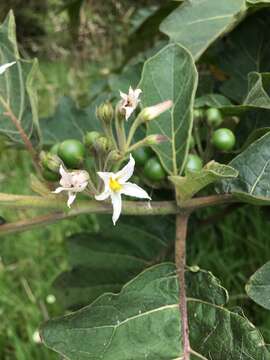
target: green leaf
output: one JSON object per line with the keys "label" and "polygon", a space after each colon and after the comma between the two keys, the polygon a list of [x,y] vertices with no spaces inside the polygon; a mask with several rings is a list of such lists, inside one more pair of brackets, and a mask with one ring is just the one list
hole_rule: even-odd
{"label": "green leaf", "polygon": [[[139,360],[147,359],[152,360],[179,359],[182,355],[180,315],[179,308],[179,292],[177,276],[173,264],[161,264],[148,269],[124,286],[120,294],[105,294],[90,305],[69,315],[48,322],[41,328],[41,336],[45,344],[65,357],[70,360],[96,360],[100,358],[107,360],[117,359],[122,360],[134,359]],[[198,354],[191,359],[198,359],[204,356],[208,359],[223,360],[237,359],[246,360],[252,359],[269,360],[269,353],[266,348],[262,337],[258,330],[244,317],[206,300],[195,297],[201,294],[203,287],[212,288],[215,295],[215,287],[220,285],[213,281],[213,275],[207,278],[201,277],[201,272],[194,272],[192,281],[202,286],[200,291],[194,291],[188,299],[188,305],[191,347]]]}
{"label": "green leaf", "polygon": [[161,260],[165,260],[173,250],[174,232],[174,218],[169,216],[166,216],[147,219],[144,217],[133,219],[129,217],[123,217],[117,227],[111,228],[111,218],[107,220],[99,216],[99,221],[101,225],[99,232],[75,234],[67,239],[68,252],[71,269],[59,275],[54,284],[54,287],[57,297],[66,308],[77,308],[89,303],[105,292],[111,291],[115,292],[120,290],[124,284],[144,269]]}
{"label": "green leaf", "polygon": [[236,178],[238,175],[238,171],[233,168],[233,167],[218,163],[214,161],[207,163],[201,171],[195,172],[189,172],[185,177],[179,176],[172,176],[168,179],[175,185],[178,198],[179,196],[180,201],[184,201],[191,198],[191,197],[210,184],[221,180],[225,178]]}
{"label": "green leaf", "polygon": [[171,110],[164,113],[158,118],[149,122],[147,132],[149,134],[164,134],[168,139],[168,141],[153,147],[164,167],[169,174],[173,175],[177,175],[182,172],[188,150],[188,145],[193,123],[192,114],[195,93],[197,85],[197,72],[192,57],[184,48],[177,44],[172,44],[167,46],[146,62],[143,69],[142,78],[139,87],[143,90],[142,97],[142,103],[143,107],[150,106],[166,100],[172,100],[174,105]]}
{"label": "green leaf", "polygon": [[203,0],[190,0],[185,2],[175,10],[161,23],[160,30],[169,36],[171,42],[179,42],[188,49],[196,60],[200,57],[203,53],[215,40],[232,30],[243,17],[246,11],[246,7],[245,0]]}
{"label": "green leaf", "polygon": [[43,118],[40,122],[43,141],[43,144],[48,146],[64,140],[70,138],[82,140],[85,133],[92,130],[101,131],[101,127],[99,122],[95,115],[96,107],[108,97],[104,94],[100,94],[88,107],[82,109],[78,108],[73,100],[68,97],[61,98],[54,115],[48,118]]}
{"label": "green leaf", "polygon": [[268,9],[267,9],[248,18],[233,31],[229,36],[219,56],[219,66],[228,76],[228,80],[224,81],[221,87],[221,91],[224,95],[241,104],[247,92],[248,86],[248,79],[247,77],[250,72],[265,72],[270,71],[270,65],[269,61],[270,53],[270,38],[265,35],[270,27],[270,14]]}
{"label": "green leaf", "polygon": [[37,94],[35,85],[37,80],[39,70],[37,60],[30,61],[21,59],[19,55],[16,37],[16,29],[14,16],[12,10],[4,22],[0,27],[0,64],[5,64],[16,60],[16,64],[10,67],[4,74],[0,75],[0,132],[7,136],[13,141],[18,142],[22,142],[18,129],[7,115],[4,114],[7,112],[12,112],[18,120],[20,126],[29,138],[33,136],[36,140],[39,136],[38,107]]}
{"label": "green leaf", "polygon": [[257,303],[265,308],[270,310],[270,261],[269,261],[254,273],[249,280],[246,286],[246,291],[249,297]]}
{"label": "green leaf", "polygon": [[266,204],[270,202],[270,133],[268,133],[253,143],[243,152],[232,160],[229,165],[231,166],[239,172],[237,179],[231,180],[223,180],[221,188],[222,192],[235,194],[240,200],[254,204]]}

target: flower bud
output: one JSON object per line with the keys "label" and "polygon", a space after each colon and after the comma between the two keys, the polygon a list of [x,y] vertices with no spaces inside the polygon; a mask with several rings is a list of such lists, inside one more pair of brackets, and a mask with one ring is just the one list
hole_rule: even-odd
{"label": "flower bud", "polygon": [[90,131],[92,132],[87,132],[84,137],[84,144],[88,147],[92,148],[95,142],[98,138],[102,136],[101,133],[100,133],[96,131]]}
{"label": "flower bud", "polygon": [[112,162],[119,161],[122,157],[122,155],[118,152],[120,151],[114,150],[112,152],[111,150],[109,157],[110,155],[110,159]]}
{"label": "flower bud", "polygon": [[96,151],[105,153],[109,151],[112,147],[111,141],[107,138],[104,136],[100,136],[102,137],[97,138],[95,142],[94,141],[94,146],[96,150]]}
{"label": "flower bud", "polygon": [[49,170],[53,172],[58,173],[59,172],[59,168],[62,162],[60,158],[56,155],[54,154],[41,152],[41,162],[44,167]]}
{"label": "flower bud", "polygon": [[173,104],[174,103],[170,100],[168,100],[161,103],[143,109],[140,115],[143,121],[148,121],[152,120],[156,118],[164,112],[171,108]]}
{"label": "flower bud", "polygon": [[168,137],[160,134],[153,134],[155,135],[150,135],[145,138],[145,144],[148,145],[157,145],[163,142],[164,142],[168,141]]}
{"label": "flower bud", "polygon": [[114,110],[112,105],[110,102],[106,102],[97,107],[96,112],[96,114],[97,118],[106,123],[110,123],[112,121],[114,114]]}

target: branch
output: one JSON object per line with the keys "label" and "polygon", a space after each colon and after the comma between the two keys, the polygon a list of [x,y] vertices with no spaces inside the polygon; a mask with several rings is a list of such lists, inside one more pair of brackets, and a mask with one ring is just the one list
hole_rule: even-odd
{"label": "branch", "polygon": [[186,286],[185,278],[186,256],[186,247],[187,225],[190,214],[189,211],[185,213],[181,213],[176,216],[176,228],[175,251],[175,260],[176,268],[178,273],[179,289],[179,306],[181,317],[182,332],[183,350],[183,360],[190,360],[190,350],[189,333],[188,316],[187,309]]}
{"label": "branch", "polygon": [[18,131],[22,140],[23,140],[25,147],[30,154],[32,158],[33,164],[37,172],[40,173],[40,169],[38,156],[32,144],[24,130],[21,125],[20,122],[16,116],[13,112],[8,103],[1,97],[0,100],[4,107],[6,111],[4,114],[5,116],[9,117],[12,122]]}
{"label": "branch", "polygon": [[[108,202],[100,202],[92,200],[79,200],[73,205],[72,209],[68,209],[65,198],[59,196],[51,195],[44,197],[38,196],[16,195],[0,193],[0,207],[41,209],[54,210],[54,213],[36,217],[31,219],[18,221],[12,223],[8,223],[0,226],[0,235],[15,233],[21,231],[25,231],[40,225],[46,225],[82,214],[96,213],[97,214],[104,214],[112,212],[112,205]],[[177,214],[181,211],[185,211],[192,212],[201,207],[218,205],[235,201],[231,195],[216,195],[208,197],[196,198],[185,201],[179,208],[175,201],[154,201],[150,202],[142,201],[137,202],[133,201],[123,201],[122,215],[162,215]]]}

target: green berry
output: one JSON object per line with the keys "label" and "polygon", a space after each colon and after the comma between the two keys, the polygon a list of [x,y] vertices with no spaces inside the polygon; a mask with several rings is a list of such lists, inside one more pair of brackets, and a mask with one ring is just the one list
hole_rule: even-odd
{"label": "green berry", "polygon": [[53,145],[49,151],[51,154],[58,155],[58,151],[60,146],[60,143],[57,143]]}
{"label": "green berry", "polygon": [[147,178],[152,181],[161,181],[165,179],[166,175],[166,173],[162,166],[160,162],[156,157],[151,157],[146,163],[144,167],[144,174],[146,177]]}
{"label": "green berry", "polygon": [[220,126],[223,121],[222,115],[220,111],[218,109],[214,108],[209,108],[206,112],[207,121],[208,125],[213,127],[215,128]]}
{"label": "green berry", "polygon": [[142,166],[146,165],[145,164],[150,158],[153,154],[150,148],[148,147],[142,147],[135,150],[132,153],[132,154],[136,163],[136,165]]}
{"label": "green berry", "polygon": [[63,161],[68,168],[78,168],[83,162],[85,154],[85,147],[80,141],[73,139],[68,139],[70,140],[66,140],[60,144],[58,151],[58,155]]}
{"label": "green berry", "polygon": [[185,168],[185,173],[190,172],[194,172],[199,171],[201,170],[203,166],[203,162],[201,158],[198,155],[194,154],[189,154],[187,158],[187,160]]}
{"label": "green berry", "polygon": [[197,109],[197,108],[193,110],[193,114],[194,120],[200,119],[204,117],[204,110],[202,109]]}
{"label": "green berry", "polygon": [[212,138],[212,142],[215,147],[219,150],[224,151],[228,151],[232,150],[235,144],[236,140],[234,133],[229,129],[227,128],[220,128],[213,133]]}

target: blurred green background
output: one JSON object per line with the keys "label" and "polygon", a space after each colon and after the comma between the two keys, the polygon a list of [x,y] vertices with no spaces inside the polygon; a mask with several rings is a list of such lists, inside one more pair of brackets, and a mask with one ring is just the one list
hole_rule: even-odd
{"label": "blurred green background", "polygon": [[[8,0],[0,4],[1,22],[11,8],[15,11],[20,51],[24,57],[38,57],[42,74],[39,84],[40,100],[40,116],[46,116],[53,112],[61,95],[70,95],[77,103],[86,104],[93,90],[95,79],[105,77],[120,66],[124,59],[125,50],[129,40],[128,36],[144,17],[159,5],[164,3],[163,0],[118,0],[97,1],[93,0],[67,1],[61,0]],[[95,218],[91,216],[83,216],[48,227],[19,234],[1,237],[0,245],[0,359],[7,360],[57,359],[58,357],[37,342],[36,331],[41,322],[64,311],[50,297],[52,280],[68,266],[63,238],[75,231],[95,226]],[[189,265],[199,264],[203,268],[210,270],[218,277],[222,278],[223,284],[231,293],[230,307],[243,306],[248,316],[263,332],[268,343],[270,340],[270,320],[265,311],[246,297],[244,286],[250,275],[270,259],[270,211],[244,206],[210,227],[204,224],[202,220],[212,212],[198,214],[201,226],[191,227],[188,249]],[[10,149],[3,151],[0,139],[0,191],[10,193],[27,193],[29,188],[30,163],[27,154]],[[34,214],[31,210],[10,211],[0,208],[0,215],[8,220],[25,218]]]}

